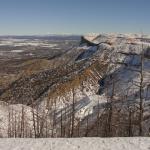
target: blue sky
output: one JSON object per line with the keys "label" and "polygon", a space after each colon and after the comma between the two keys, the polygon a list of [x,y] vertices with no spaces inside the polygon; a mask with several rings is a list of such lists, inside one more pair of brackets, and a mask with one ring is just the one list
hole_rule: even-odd
{"label": "blue sky", "polygon": [[140,33],[141,29],[145,33],[150,34],[150,0],[0,0],[0,35],[18,35],[25,34],[23,35],[36,34],[45,34],[52,33],[61,34],[65,33],[80,34],[84,34],[93,32],[96,33],[104,32],[109,33],[109,32],[128,33]]}

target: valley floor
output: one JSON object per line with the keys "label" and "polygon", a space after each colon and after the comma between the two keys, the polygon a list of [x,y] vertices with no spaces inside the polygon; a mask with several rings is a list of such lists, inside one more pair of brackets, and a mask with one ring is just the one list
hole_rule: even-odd
{"label": "valley floor", "polygon": [[141,138],[135,137],[137,138],[79,138],[73,139],[75,138],[70,139],[66,138],[67,139],[62,138],[61,140],[60,138],[54,139],[56,138],[51,139],[47,138],[48,139],[1,139],[0,142],[0,150],[150,150],[150,138]]}

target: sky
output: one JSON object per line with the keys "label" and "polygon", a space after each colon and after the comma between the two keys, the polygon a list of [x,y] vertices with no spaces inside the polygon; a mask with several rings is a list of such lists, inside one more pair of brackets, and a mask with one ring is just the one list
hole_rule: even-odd
{"label": "sky", "polygon": [[145,34],[150,34],[150,0],[0,0],[0,35],[34,35],[57,34],[76,34],[99,33],[140,33],[141,31]]}

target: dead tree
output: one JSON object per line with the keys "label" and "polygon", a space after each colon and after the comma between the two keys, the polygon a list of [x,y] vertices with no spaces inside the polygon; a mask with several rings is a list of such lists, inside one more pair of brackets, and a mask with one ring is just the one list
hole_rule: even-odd
{"label": "dead tree", "polygon": [[15,128],[14,130],[15,134],[14,136],[16,139],[17,135],[17,131],[18,133],[17,128],[17,122],[16,111],[15,113],[15,117],[14,121],[15,127],[13,128]]}
{"label": "dead tree", "polygon": [[25,114],[24,110],[24,106],[22,104],[21,115],[21,135],[20,135],[23,139],[24,137],[24,127],[25,129],[24,123],[24,121],[25,117],[24,119],[25,115],[24,112]]}
{"label": "dead tree", "polygon": [[34,107],[32,105],[32,121],[33,125],[34,137],[37,138],[37,134],[36,121],[36,117]]}
{"label": "dead tree", "polygon": [[61,119],[60,117],[61,121],[60,119],[61,127],[61,137],[63,137],[63,113],[61,108]]}
{"label": "dead tree", "polygon": [[144,56],[143,43],[142,46],[141,58],[140,69],[140,86],[139,84],[140,88],[139,95],[140,93],[139,97],[140,95],[140,102],[139,107],[140,105],[139,110],[140,108],[139,117],[139,136],[142,136],[143,134],[143,124],[142,126],[143,118],[143,102],[144,104],[143,95],[143,78],[144,80],[143,72],[144,60]]}
{"label": "dead tree", "polygon": [[112,90],[110,98],[110,102],[109,100],[108,104],[109,109],[108,107],[109,110],[108,111],[108,115],[107,126],[108,124],[107,136],[111,137],[112,135],[112,122],[113,112],[113,108],[112,104],[113,106],[113,102],[115,91],[115,82],[113,78],[112,85]]}
{"label": "dead tree", "polygon": [[99,136],[99,132],[100,120],[100,105],[98,100],[98,104],[97,117],[97,138]]}
{"label": "dead tree", "polygon": [[8,116],[8,131],[7,135],[8,133],[8,138],[12,137],[11,136],[11,113],[9,109]]}
{"label": "dead tree", "polygon": [[72,115],[71,119],[72,117],[71,122],[71,137],[75,136],[74,135],[74,131],[75,119],[75,89],[73,87],[72,92],[73,96],[72,107]]}
{"label": "dead tree", "polygon": [[89,131],[89,111],[88,114],[86,118],[86,130],[85,137],[88,137]]}

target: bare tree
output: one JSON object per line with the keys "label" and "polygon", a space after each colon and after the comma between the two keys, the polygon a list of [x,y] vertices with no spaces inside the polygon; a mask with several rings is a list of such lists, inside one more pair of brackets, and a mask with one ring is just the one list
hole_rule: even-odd
{"label": "bare tree", "polygon": [[20,135],[23,139],[24,137],[24,127],[25,129],[24,123],[25,117],[24,119],[25,115],[24,112],[25,114],[24,110],[24,106],[22,104],[21,113],[21,135]]}
{"label": "bare tree", "polygon": [[72,138],[74,134],[74,130],[75,118],[75,89],[73,87],[72,92],[73,96],[72,107],[72,115],[71,119],[72,117],[71,126],[71,136]]}
{"label": "bare tree", "polygon": [[140,107],[139,110],[140,108],[139,117],[139,136],[142,136],[143,132],[143,124],[142,126],[143,118],[143,102],[144,104],[143,95],[143,78],[144,80],[143,71],[144,60],[144,56],[143,43],[142,46],[142,51],[140,56],[141,56],[140,71],[140,86],[139,84],[140,88],[140,92],[139,90],[140,98],[140,105],[139,103]]}

